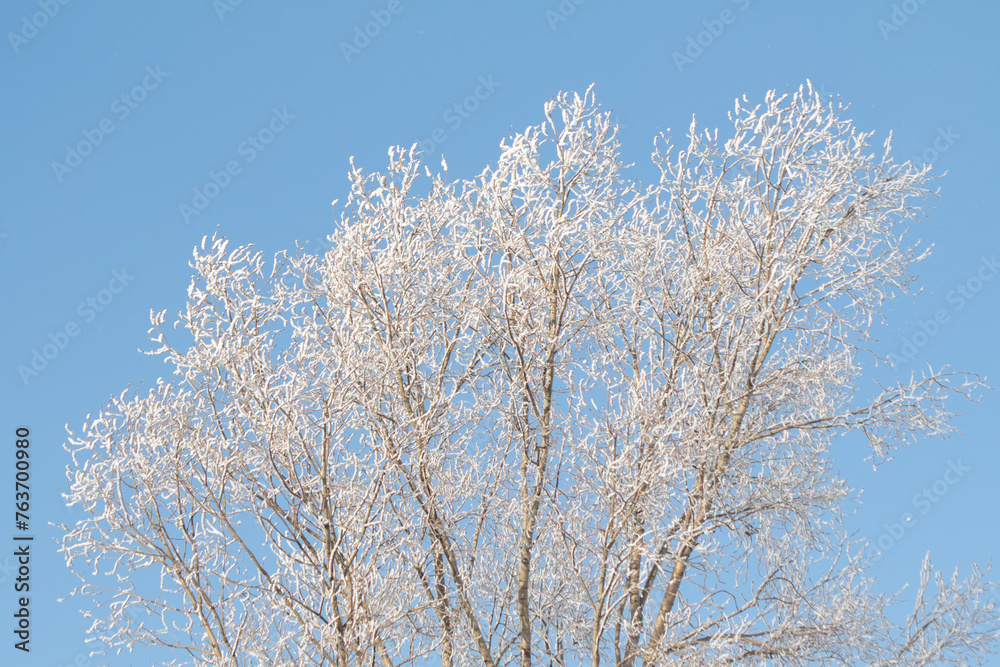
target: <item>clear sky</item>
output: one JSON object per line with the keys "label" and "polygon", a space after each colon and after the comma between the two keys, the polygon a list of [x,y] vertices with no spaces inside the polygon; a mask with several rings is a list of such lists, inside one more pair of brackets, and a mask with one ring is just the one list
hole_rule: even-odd
{"label": "clear sky", "polygon": [[[768,89],[796,88],[808,79],[825,94],[839,95],[854,106],[846,115],[881,141],[891,129],[898,157],[931,160],[943,176],[930,218],[912,233],[935,246],[932,258],[917,267],[922,294],[894,301],[877,333],[879,349],[904,359],[896,369],[873,369],[861,382],[864,395],[876,377],[886,381],[929,363],[998,378],[997,330],[1000,325],[1000,242],[996,197],[998,25],[1000,4],[950,0],[628,2],[551,0],[461,3],[420,0],[273,3],[233,0],[158,3],[9,0],[0,6],[3,130],[0,230],[2,340],[0,505],[8,521],[0,533],[0,665],[158,665],[148,652],[91,659],[76,598],[58,603],[76,584],[57,549],[55,524],[76,520],[65,506],[65,424],[77,429],[113,395],[167,373],[159,358],[144,356],[149,309],[175,311],[184,305],[192,248],[217,228],[235,244],[252,243],[267,254],[325,237],[335,223],[330,201],[347,199],[349,156],[368,172],[385,168],[388,146],[422,142],[435,165],[443,151],[453,177],[471,177],[496,158],[501,138],[543,120],[542,105],[559,91],[582,91],[593,82],[598,99],[621,122],[624,157],[648,178],[653,136],[670,128],[683,134],[695,112],[702,127],[722,125],[737,95],[760,101]],[[872,571],[886,592],[916,579],[926,551],[945,572],[987,561],[1000,550],[997,420],[1000,392],[990,391],[979,404],[954,404],[962,436],[920,444],[873,473],[859,440],[846,440],[837,450],[837,466],[851,485],[864,488],[863,502],[849,527],[888,548]],[[31,534],[31,655],[14,650],[15,534]],[[30,530],[14,528],[15,428],[31,429]]]}

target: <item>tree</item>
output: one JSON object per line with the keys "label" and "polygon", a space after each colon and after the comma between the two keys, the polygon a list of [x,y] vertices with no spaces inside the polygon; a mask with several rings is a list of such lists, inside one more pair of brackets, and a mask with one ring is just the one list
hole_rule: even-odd
{"label": "tree", "polygon": [[960,664],[994,650],[1000,627],[985,571],[945,581],[925,562],[916,606],[905,623],[892,625],[885,614],[896,596],[879,594],[864,573],[869,559],[842,527],[855,493],[830,470],[829,452],[841,435],[867,435],[875,465],[921,436],[946,436],[951,430],[944,400],[951,393],[974,397],[979,377],[938,371],[868,393],[859,391],[860,363],[885,299],[908,290],[917,247],[901,241],[907,224],[920,218],[929,172],[876,155],[834,103],[807,88],[788,94],[769,93],[761,106],[737,99],[729,139],[692,127],[679,153],[666,135],[655,143],[659,181],[645,188],[626,177],[614,126],[592,96],[562,94],[545,105],[545,122],[503,142],[498,162],[471,181],[453,182],[421,165],[415,150],[391,149],[387,174],[366,175],[352,163],[350,199],[328,251],[280,253],[271,265],[247,246],[232,251],[218,235],[195,250],[187,308],[176,320],[190,339],[184,351],[165,341],[165,311],[151,314],[150,338],[175,374],[142,396],[125,392],[71,436],[70,501],[88,512],[63,538],[67,560],[83,578],[93,636],[118,649],[141,643],[174,649],[176,661],[202,665],[402,665],[433,654],[444,665],[895,665]]}

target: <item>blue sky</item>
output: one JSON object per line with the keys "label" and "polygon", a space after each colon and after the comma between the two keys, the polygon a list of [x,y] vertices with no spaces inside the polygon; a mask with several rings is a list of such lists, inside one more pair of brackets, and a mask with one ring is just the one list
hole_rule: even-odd
{"label": "blue sky", "polygon": [[[435,164],[443,151],[453,177],[471,177],[496,158],[500,139],[542,119],[542,104],[559,91],[581,91],[594,82],[598,99],[622,123],[623,157],[648,179],[653,136],[670,128],[683,133],[695,113],[701,127],[721,126],[737,95],[760,101],[767,89],[797,87],[806,81],[853,104],[847,116],[881,140],[892,129],[896,156],[934,162],[942,195],[914,235],[935,246],[932,258],[917,267],[922,294],[894,301],[877,333],[879,350],[913,357],[893,370],[874,369],[861,386],[933,363],[997,378],[996,330],[1000,324],[1000,279],[990,267],[1000,254],[995,178],[999,5],[937,0],[850,0],[802,3],[742,0],[678,3],[554,0],[469,3],[389,0],[344,3],[271,3],[231,0],[165,3],[10,0],[1,8],[4,139],[0,241],[4,356],[0,374],[5,465],[0,500],[12,516],[15,428],[31,430],[31,654],[13,650],[13,517],[0,536],[0,664],[36,665],[157,664],[153,654],[88,659],[84,620],[74,599],[58,603],[76,584],[57,551],[55,524],[74,521],[61,498],[69,456],[62,450],[66,423],[76,429],[112,395],[167,373],[159,358],[144,356],[149,309],[175,311],[184,305],[192,248],[217,228],[235,244],[253,243],[267,255],[324,237],[335,224],[330,201],[346,199],[349,156],[368,172],[385,168],[387,147],[422,142]],[[838,449],[837,467],[851,485],[865,489],[850,528],[889,547],[872,572],[887,592],[916,579],[925,551],[945,572],[987,561],[1000,550],[997,415],[1000,395],[990,390],[980,403],[957,405],[961,436],[922,443],[873,473],[860,441],[849,439]],[[61,347],[35,376],[20,372],[47,343]],[[367,23],[380,18],[374,38],[357,38]]]}

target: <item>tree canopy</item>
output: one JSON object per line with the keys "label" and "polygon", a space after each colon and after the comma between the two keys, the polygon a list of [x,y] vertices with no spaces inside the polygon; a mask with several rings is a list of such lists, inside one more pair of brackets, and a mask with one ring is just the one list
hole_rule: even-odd
{"label": "tree canopy", "polygon": [[981,382],[975,375],[934,371],[886,387],[863,384],[860,363],[886,299],[910,290],[909,266],[925,255],[904,234],[928,196],[929,169],[893,161],[889,139],[880,151],[810,85],[784,94],[769,92],[760,105],[737,99],[725,137],[692,124],[682,144],[659,136],[652,159],[660,177],[646,186],[631,178],[620,158],[616,127],[590,91],[559,95],[544,106],[544,121],[502,142],[497,162],[469,181],[423,165],[416,149],[391,148],[385,173],[366,174],[352,163],[350,197],[326,252],[301,247],[266,262],[262,254],[214,236],[195,250],[187,307],[173,323],[186,331],[183,350],[166,340],[166,311],[151,313],[153,349],[174,371],[144,394],[125,391],[70,437],[70,503],[81,503],[88,515],[66,531],[63,550],[81,579],[93,636],[116,650],[140,643],[162,646],[180,665],[404,665],[429,656],[445,665],[963,665],[994,649],[1000,628],[984,571],[945,580],[925,561],[915,607],[904,623],[888,621],[894,596],[879,593],[865,573],[868,557],[841,521],[857,495],[830,467],[830,450],[845,433],[864,433],[876,465],[920,437],[949,435],[948,394],[971,397]]}

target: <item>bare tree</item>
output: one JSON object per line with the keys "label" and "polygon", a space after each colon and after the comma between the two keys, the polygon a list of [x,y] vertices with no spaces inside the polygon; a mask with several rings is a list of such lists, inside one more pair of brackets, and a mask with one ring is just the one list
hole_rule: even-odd
{"label": "bare tree", "polygon": [[121,394],[71,439],[70,500],[88,512],[64,537],[65,557],[83,579],[93,636],[117,651],[141,643],[173,649],[176,665],[403,665],[431,655],[445,665],[893,665],[966,664],[995,649],[1000,626],[984,571],[946,582],[925,563],[916,606],[906,622],[889,623],[894,596],[878,594],[865,574],[864,544],[850,542],[841,520],[855,493],[830,470],[829,451],[837,438],[854,431],[867,435],[876,465],[919,436],[948,435],[947,394],[973,395],[980,378],[940,371],[868,393],[857,388],[871,325],[888,297],[908,291],[916,246],[903,241],[907,224],[919,218],[929,172],[868,151],[871,134],[859,133],[809,86],[792,94],[769,93],[761,106],[737,100],[728,139],[692,126],[680,151],[663,135],[655,146],[659,181],[645,188],[626,177],[613,124],[591,94],[559,96],[545,106],[545,122],[503,142],[498,162],[471,181],[453,182],[421,165],[414,150],[392,149],[386,174],[366,175],[352,165],[352,190],[342,222],[325,254],[281,253],[268,265],[259,254],[213,237],[196,250],[187,308],[174,323],[186,331],[186,350],[165,342],[165,312],[152,313],[151,338],[175,374],[143,395]]}

